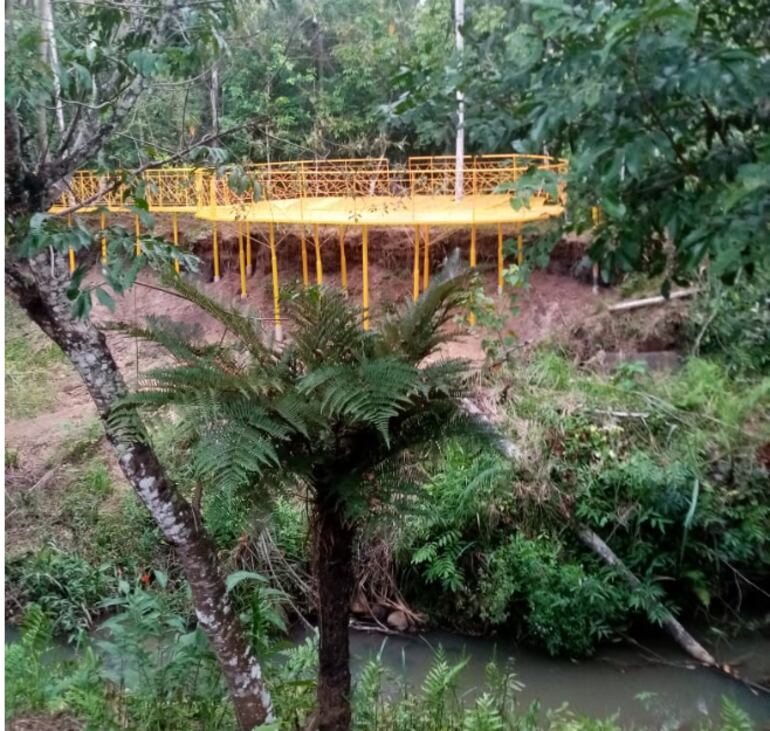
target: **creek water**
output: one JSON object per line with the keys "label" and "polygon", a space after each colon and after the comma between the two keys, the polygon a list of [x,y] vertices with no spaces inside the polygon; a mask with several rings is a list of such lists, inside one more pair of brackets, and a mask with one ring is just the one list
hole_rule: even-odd
{"label": "creek water", "polygon": [[[353,678],[368,661],[379,654],[390,679],[385,688],[393,692],[401,683],[418,690],[434,662],[436,649],[442,647],[450,663],[467,657],[467,663],[458,678],[458,693],[467,703],[484,691],[485,666],[493,659],[500,668],[509,664],[522,688],[518,693],[519,707],[525,710],[534,699],[540,702],[543,714],[567,704],[572,713],[600,718],[615,716],[624,728],[668,731],[694,729],[706,722],[718,720],[721,697],[727,696],[749,713],[760,731],[770,731],[770,695],[752,692],[748,687],[717,672],[694,666],[664,638],[645,639],[645,651],[626,643],[604,646],[593,658],[581,660],[558,659],[524,648],[504,639],[475,638],[442,631],[433,631],[418,635],[389,636],[353,630],[350,635]],[[737,665],[744,676],[756,680],[770,678],[770,639],[761,635],[731,640],[715,650],[720,661]],[[62,642],[52,652],[52,656],[62,660],[73,655],[71,648]],[[19,637],[18,628],[5,623],[5,643],[16,642]],[[305,633],[296,632],[291,638],[302,642]]]}
{"label": "creek water", "polygon": [[[413,688],[419,688],[434,659],[437,646],[443,647],[449,662],[468,657],[468,661],[459,678],[459,692],[469,698],[484,691],[485,665],[493,658],[499,667],[511,662],[517,680],[524,686],[518,696],[521,708],[526,709],[532,701],[538,699],[544,711],[557,709],[565,703],[574,714],[603,718],[615,715],[624,728],[671,729],[691,729],[718,717],[722,695],[729,697],[750,714],[759,729],[770,729],[770,695],[755,692],[718,672],[695,666],[664,637],[645,640],[646,652],[626,643],[602,647],[593,658],[576,661],[552,658],[544,654],[523,648],[503,639],[476,638],[435,631],[420,636],[388,637],[384,643],[381,635],[353,631],[351,638],[354,675],[369,658],[381,652],[384,665]],[[718,650],[719,661],[738,663],[744,675],[756,679],[770,677],[770,638],[746,637],[731,642]]]}

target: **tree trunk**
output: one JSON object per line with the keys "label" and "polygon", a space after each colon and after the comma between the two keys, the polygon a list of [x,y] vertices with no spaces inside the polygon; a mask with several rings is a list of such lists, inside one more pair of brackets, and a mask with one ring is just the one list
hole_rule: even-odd
{"label": "tree trunk", "polygon": [[153,449],[141,438],[141,422],[135,414],[135,429],[118,431],[108,422],[116,401],[126,393],[126,386],[102,333],[88,319],[78,320],[71,315],[71,306],[65,295],[69,275],[62,257],[57,254],[53,272],[46,252],[28,261],[29,269],[17,263],[6,267],[6,281],[18,302],[49,337],[62,348],[84,381],[102,419],[108,439],[116,451],[121,469],[161,529],[166,540],[173,546],[185,576],[191,587],[196,616],[210,643],[225,676],[240,728],[246,731],[272,719],[271,699],[261,677],[261,669],[253,654],[231,603],[219,570],[214,548],[206,533],[199,516],[188,502],[167,479]]}
{"label": "tree trunk", "polygon": [[353,587],[352,547],[355,530],[346,520],[339,507],[323,493],[319,493],[316,503],[314,539],[315,574],[318,585],[320,646],[319,651],[319,670],[317,694],[318,705],[317,728],[321,731],[347,731],[351,726],[349,650],[349,624],[351,595]]}

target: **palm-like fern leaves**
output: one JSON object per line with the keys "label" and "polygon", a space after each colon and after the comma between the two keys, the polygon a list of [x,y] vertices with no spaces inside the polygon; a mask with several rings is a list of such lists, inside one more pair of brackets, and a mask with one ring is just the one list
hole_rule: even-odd
{"label": "palm-like fern leaves", "polygon": [[464,302],[472,273],[467,271],[459,275],[447,278],[440,276],[435,278],[428,289],[414,302],[409,302],[392,316],[386,318],[381,329],[381,352],[398,353],[407,360],[417,363],[432,353],[443,343],[456,339],[457,333],[448,326],[456,309]]}
{"label": "palm-like fern leaves", "polygon": [[454,360],[421,363],[440,343],[452,337],[446,328],[454,309],[461,300],[467,281],[466,276],[436,280],[416,303],[409,303],[401,314],[391,316],[379,332],[363,332],[359,310],[339,291],[315,288],[291,295],[285,308],[291,339],[281,353],[265,345],[255,322],[216,303],[177,276],[167,281],[181,294],[221,321],[245,347],[245,351],[229,346],[204,347],[169,332],[168,328],[149,327],[135,333],[160,344],[175,358],[177,364],[149,371],[140,382],[140,389],[126,398],[112,420],[125,416],[127,425],[136,407],[157,411],[172,408],[182,426],[195,437],[194,468],[204,481],[232,489],[247,486],[269,470],[300,472],[313,482],[313,470],[322,464],[340,471],[338,483],[360,484],[362,476],[404,450],[447,434],[484,435],[486,431],[462,413],[457,403],[467,390],[466,363]]}
{"label": "palm-like fern leaves", "polygon": [[265,342],[257,322],[241,314],[231,307],[223,306],[201,292],[193,285],[178,274],[171,272],[167,272],[162,275],[163,284],[172,288],[183,297],[197,306],[220,322],[242,342],[255,359],[269,359],[273,354]]}

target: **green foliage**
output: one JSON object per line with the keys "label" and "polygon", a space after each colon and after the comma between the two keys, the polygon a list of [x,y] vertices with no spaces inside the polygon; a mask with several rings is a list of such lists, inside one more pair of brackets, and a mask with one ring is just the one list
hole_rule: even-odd
{"label": "green foliage", "polygon": [[53,691],[50,684],[43,674],[44,670],[42,662],[43,655],[52,642],[52,625],[45,613],[36,605],[32,604],[26,610],[22,625],[23,629],[21,640],[7,647],[5,657],[6,689],[6,717],[11,718],[16,714],[24,711],[38,709],[44,707]]}
{"label": "green foliage", "polygon": [[[103,661],[102,677],[125,690],[114,710],[116,718],[126,718],[128,726],[147,729],[176,728],[224,729],[232,726],[225,684],[202,630],[197,627],[190,629],[187,622],[173,611],[162,593],[133,588],[122,581],[119,595],[103,603],[113,611],[119,612],[100,625],[106,637],[94,643]],[[161,590],[165,583],[165,577],[156,573]]]}
{"label": "green foliage", "polygon": [[14,302],[6,297],[5,304],[5,375],[6,417],[10,419],[24,419],[31,418],[53,404],[56,397],[56,381],[67,374],[62,351],[36,328]]}
{"label": "green foliage", "polygon": [[85,727],[107,731],[128,727],[145,731],[232,730],[235,722],[226,697],[226,688],[217,665],[200,630],[188,630],[184,621],[169,610],[157,595],[124,587],[122,594],[106,603],[121,612],[102,625],[101,638],[81,649],[74,657],[64,660],[51,657],[52,626],[40,609],[31,604],[25,615],[22,639],[7,648],[6,663],[7,700],[6,712],[8,719],[23,712],[66,710],[85,723]]}
{"label": "green foliage", "polygon": [[730,287],[712,278],[708,281],[708,290],[696,300],[689,323],[691,337],[698,352],[723,358],[731,372],[742,374],[770,374],[770,302],[767,295],[770,285],[770,272],[765,268],[756,270],[751,277],[744,272]]}
{"label": "green foliage", "polygon": [[436,583],[448,594],[462,593],[472,580],[467,569],[472,565],[468,554],[479,538],[489,534],[504,501],[502,477],[505,473],[505,462],[493,453],[466,449],[457,442],[450,442],[444,448],[439,462],[431,480],[423,486],[418,494],[418,506],[408,518],[401,536],[401,551],[411,556],[410,563],[419,569],[426,583]]}
{"label": "green foliage", "polygon": [[[516,408],[518,418],[526,419],[526,433],[536,439],[520,446],[536,462],[531,478],[537,479],[545,472],[554,486],[552,500],[562,500],[560,490],[568,494],[576,518],[605,537],[624,562],[643,582],[643,586],[625,599],[627,608],[653,613],[652,620],[658,619],[663,580],[674,602],[690,612],[716,608],[715,602],[729,601],[736,582],[750,575],[752,584],[769,570],[766,536],[770,522],[762,497],[767,485],[767,471],[756,458],[769,433],[763,426],[768,407],[767,379],[736,380],[721,362],[690,357],[678,372],[664,377],[641,373],[629,366],[609,380],[576,371],[563,363],[568,372],[569,389],[564,391],[564,379],[543,378],[543,355],[539,355],[528,383],[537,387],[523,410]],[[750,582],[740,590],[751,592]],[[544,362],[551,363],[556,356],[552,354]]]}
{"label": "green foliage", "polygon": [[722,700],[720,716],[720,731],[753,731],[754,725],[747,713],[727,697],[723,697]]}
{"label": "green foliage", "polygon": [[527,631],[535,642],[543,644],[550,654],[579,656],[591,653],[598,643],[611,635],[613,629],[622,623],[626,613],[627,591],[608,570],[587,570],[582,564],[568,558],[558,540],[548,536],[533,538],[515,535],[488,556],[486,569],[480,584],[482,617],[497,624],[504,622],[514,606],[524,605]]}
{"label": "green foliage", "polygon": [[[91,646],[83,646],[76,656],[66,660],[53,655],[51,625],[40,608],[30,606],[25,616],[22,638],[6,647],[6,719],[30,712],[69,712],[89,728],[111,731],[128,727],[141,731],[232,731],[235,725],[220,672],[199,629],[189,630],[185,622],[168,609],[162,594],[123,586],[120,594],[109,602],[118,612]],[[526,711],[520,708],[517,696],[522,687],[510,669],[488,663],[476,696],[465,699],[459,692],[459,678],[468,659],[450,662],[440,647],[419,689],[407,688],[406,681],[383,668],[381,653],[369,660],[359,673],[353,689],[353,728],[359,731],[620,731],[616,718],[603,720],[575,716],[564,708],[543,717],[536,702]],[[264,658],[266,675],[281,728],[303,728],[314,707],[318,635],[314,634],[294,646],[266,645]],[[754,731],[749,716],[729,699],[723,697],[720,721],[704,726],[704,731]]]}
{"label": "green foliage", "polygon": [[13,470],[18,469],[19,465],[19,455],[18,450],[13,448],[5,447],[4,458],[4,464],[6,470]]}
{"label": "green foliage", "polygon": [[156,412],[172,406],[179,418],[178,430],[191,447],[193,479],[217,485],[218,495],[206,497],[213,509],[214,527],[223,541],[232,540],[239,529],[227,517],[217,529],[216,514],[231,516],[268,495],[263,476],[269,473],[303,482],[319,490],[332,491],[352,516],[367,509],[368,474],[390,462],[405,450],[436,443],[443,434],[460,432],[483,439],[484,431],[456,407],[467,380],[464,363],[453,360],[422,363],[448,336],[439,330],[448,320],[460,297],[465,277],[439,278],[421,298],[387,319],[379,333],[360,329],[360,313],[339,291],[315,289],[293,293],[286,303],[286,317],[292,328],[292,340],[280,353],[265,346],[254,322],[214,303],[177,279],[177,289],[223,322],[239,338],[241,350],[230,345],[204,351],[195,342],[186,342],[168,332],[144,331],[181,359],[177,366],[153,370],[144,377],[140,391],[128,397],[112,421],[117,428],[131,428],[135,404]]}
{"label": "green foliage", "polygon": [[47,546],[35,554],[14,560],[6,565],[6,577],[26,603],[35,603],[51,619],[54,633],[72,633],[91,627],[98,614],[96,609],[102,600],[114,591],[116,584],[113,568],[108,564],[92,565],[78,556],[66,553],[52,546]]}
{"label": "green foliage", "polygon": [[755,101],[767,86],[770,64],[762,50],[762,10],[750,3],[738,2],[727,15],[717,2],[683,3],[670,0],[583,5],[559,2],[525,4],[529,16],[518,32],[534,37],[539,45],[529,68],[520,67],[521,97],[517,109],[527,120],[526,147],[543,145],[571,159],[567,183],[570,226],[582,231],[592,227],[591,206],[600,206],[602,213],[592,253],[603,261],[604,272],[642,270],[666,276],[665,289],[673,278],[692,276],[706,256],[715,277],[731,277],[742,267],[761,263],[768,234],[770,117]]}

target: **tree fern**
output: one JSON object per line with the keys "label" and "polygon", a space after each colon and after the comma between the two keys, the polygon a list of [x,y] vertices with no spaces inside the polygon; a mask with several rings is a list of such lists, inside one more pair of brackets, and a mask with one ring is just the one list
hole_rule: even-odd
{"label": "tree fern", "polygon": [[[347,609],[339,608],[339,591],[350,593],[350,566],[328,554],[331,550],[349,555],[357,522],[374,505],[388,504],[389,496],[378,476],[401,465],[404,453],[434,448],[445,435],[462,435],[466,442],[488,439],[488,429],[463,412],[460,400],[469,390],[464,363],[445,359],[425,364],[426,357],[453,335],[450,326],[453,310],[462,301],[466,277],[440,276],[420,299],[388,317],[381,329],[368,332],[361,327],[361,312],[338,290],[315,288],[290,294],[284,310],[288,342],[280,349],[266,343],[255,321],[209,299],[179,277],[167,280],[178,292],[221,322],[237,341],[206,348],[164,328],[148,328],[142,333],[166,349],[176,362],[143,375],[138,389],[121,403],[112,418],[125,420],[129,428],[137,408],[163,414],[171,411],[190,439],[193,472],[201,482],[244,499],[261,500],[289,485],[312,491],[318,570],[326,573],[318,585],[319,602],[331,617],[329,635],[321,647],[326,652],[347,631]],[[429,578],[458,590],[463,580],[456,563],[468,544],[458,535],[436,536],[436,551],[427,569]],[[444,702],[462,666],[439,661],[426,680],[425,690],[440,720]],[[350,696],[341,665],[347,656],[347,648],[339,645],[320,667],[324,677],[318,686],[329,689],[328,699]],[[333,627],[336,620],[345,631],[337,632]]]}

